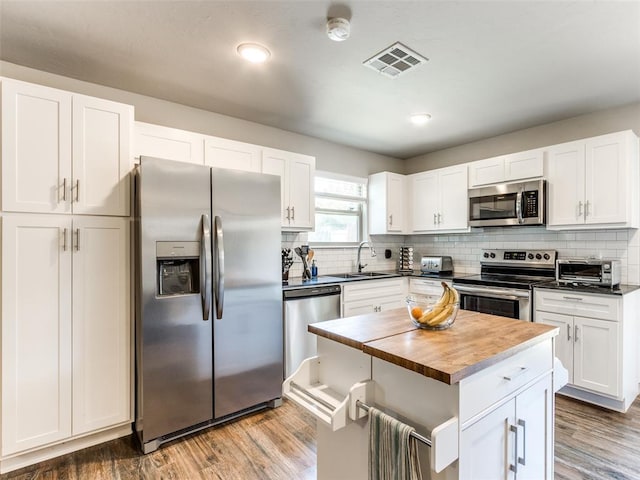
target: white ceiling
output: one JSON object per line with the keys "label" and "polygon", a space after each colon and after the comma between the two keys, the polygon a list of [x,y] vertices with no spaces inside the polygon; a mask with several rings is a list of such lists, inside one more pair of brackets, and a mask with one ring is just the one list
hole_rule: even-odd
{"label": "white ceiling", "polygon": [[[459,144],[610,107],[640,101],[640,1],[613,2],[609,1],[348,1],[338,5],[327,1],[56,1],[0,0],[0,58],[12,63],[164,99],[400,158],[405,158]],[[398,40],[430,60],[395,80],[384,77],[361,63]],[[269,46],[273,58],[265,65],[246,64],[236,55],[236,45],[250,40]],[[324,33],[327,16],[347,16],[351,21],[351,38],[344,42],[331,42]],[[408,114],[421,111],[431,113],[433,120],[422,129],[409,124]]]}

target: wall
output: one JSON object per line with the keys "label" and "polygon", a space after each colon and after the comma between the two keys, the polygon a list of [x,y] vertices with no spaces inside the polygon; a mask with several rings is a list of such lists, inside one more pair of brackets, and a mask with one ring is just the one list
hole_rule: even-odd
{"label": "wall", "polygon": [[386,170],[401,173],[404,169],[404,161],[398,159],[348,147],[323,140],[247,121],[138,94],[73,79],[0,61],[0,75],[16,79],[124,103],[135,106],[135,120],[256,144],[315,156],[317,169],[355,176],[365,177],[372,173]]}
{"label": "wall", "polygon": [[409,174],[482,159],[531,149],[629,129],[640,135],[640,102],[628,105],[595,112],[498,136],[422,155],[406,160],[405,173]]}

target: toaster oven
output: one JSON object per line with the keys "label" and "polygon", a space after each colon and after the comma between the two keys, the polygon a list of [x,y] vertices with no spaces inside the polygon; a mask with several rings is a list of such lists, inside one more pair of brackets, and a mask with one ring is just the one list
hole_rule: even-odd
{"label": "toaster oven", "polygon": [[556,281],[560,283],[569,284],[573,283],[594,285],[606,287],[614,287],[620,283],[621,269],[619,260],[613,259],[596,259],[586,258],[584,259],[558,259],[556,263]]}

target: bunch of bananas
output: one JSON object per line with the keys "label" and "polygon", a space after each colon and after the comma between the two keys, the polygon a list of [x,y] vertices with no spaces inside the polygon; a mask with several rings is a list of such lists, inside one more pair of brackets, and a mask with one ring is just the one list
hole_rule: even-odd
{"label": "bunch of bananas", "polygon": [[459,295],[456,289],[450,286],[445,282],[441,282],[443,288],[443,292],[440,298],[430,311],[424,312],[419,307],[415,307],[411,310],[411,314],[414,319],[421,324],[425,324],[432,327],[439,325],[447,320],[454,311],[456,305],[459,301]]}

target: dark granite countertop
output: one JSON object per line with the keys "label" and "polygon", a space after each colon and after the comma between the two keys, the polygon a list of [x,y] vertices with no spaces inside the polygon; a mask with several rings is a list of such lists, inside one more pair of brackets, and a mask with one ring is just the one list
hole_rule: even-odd
{"label": "dark granite countertop", "polygon": [[437,274],[422,274],[419,269],[412,272],[404,272],[400,273],[396,271],[375,271],[384,275],[382,276],[345,278],[344,274],[333,274],[321,275],[317,277],[303,282],[301,277],[291,277],[285,284],[283,281],[283,290],[312,287],[320,285],[336,284],[341,283],[357,281],[374,280],[379,280],[391,278],[408,277],[435,279],[451,280],[454,276],[453,272],[449,272]]}
{"label": "dark granite countertop", "polygon": [[613,288],[581,284],[568,284],[560,283],[554,280],[552,281],[539,283],[534,285],[534,288],[541,288],[550,289],[580,293],[610,295],[614,295],[621,296],[632,292],[636,290],[640,289],[640,286],[636,285],[632,285],[620,284]]}

